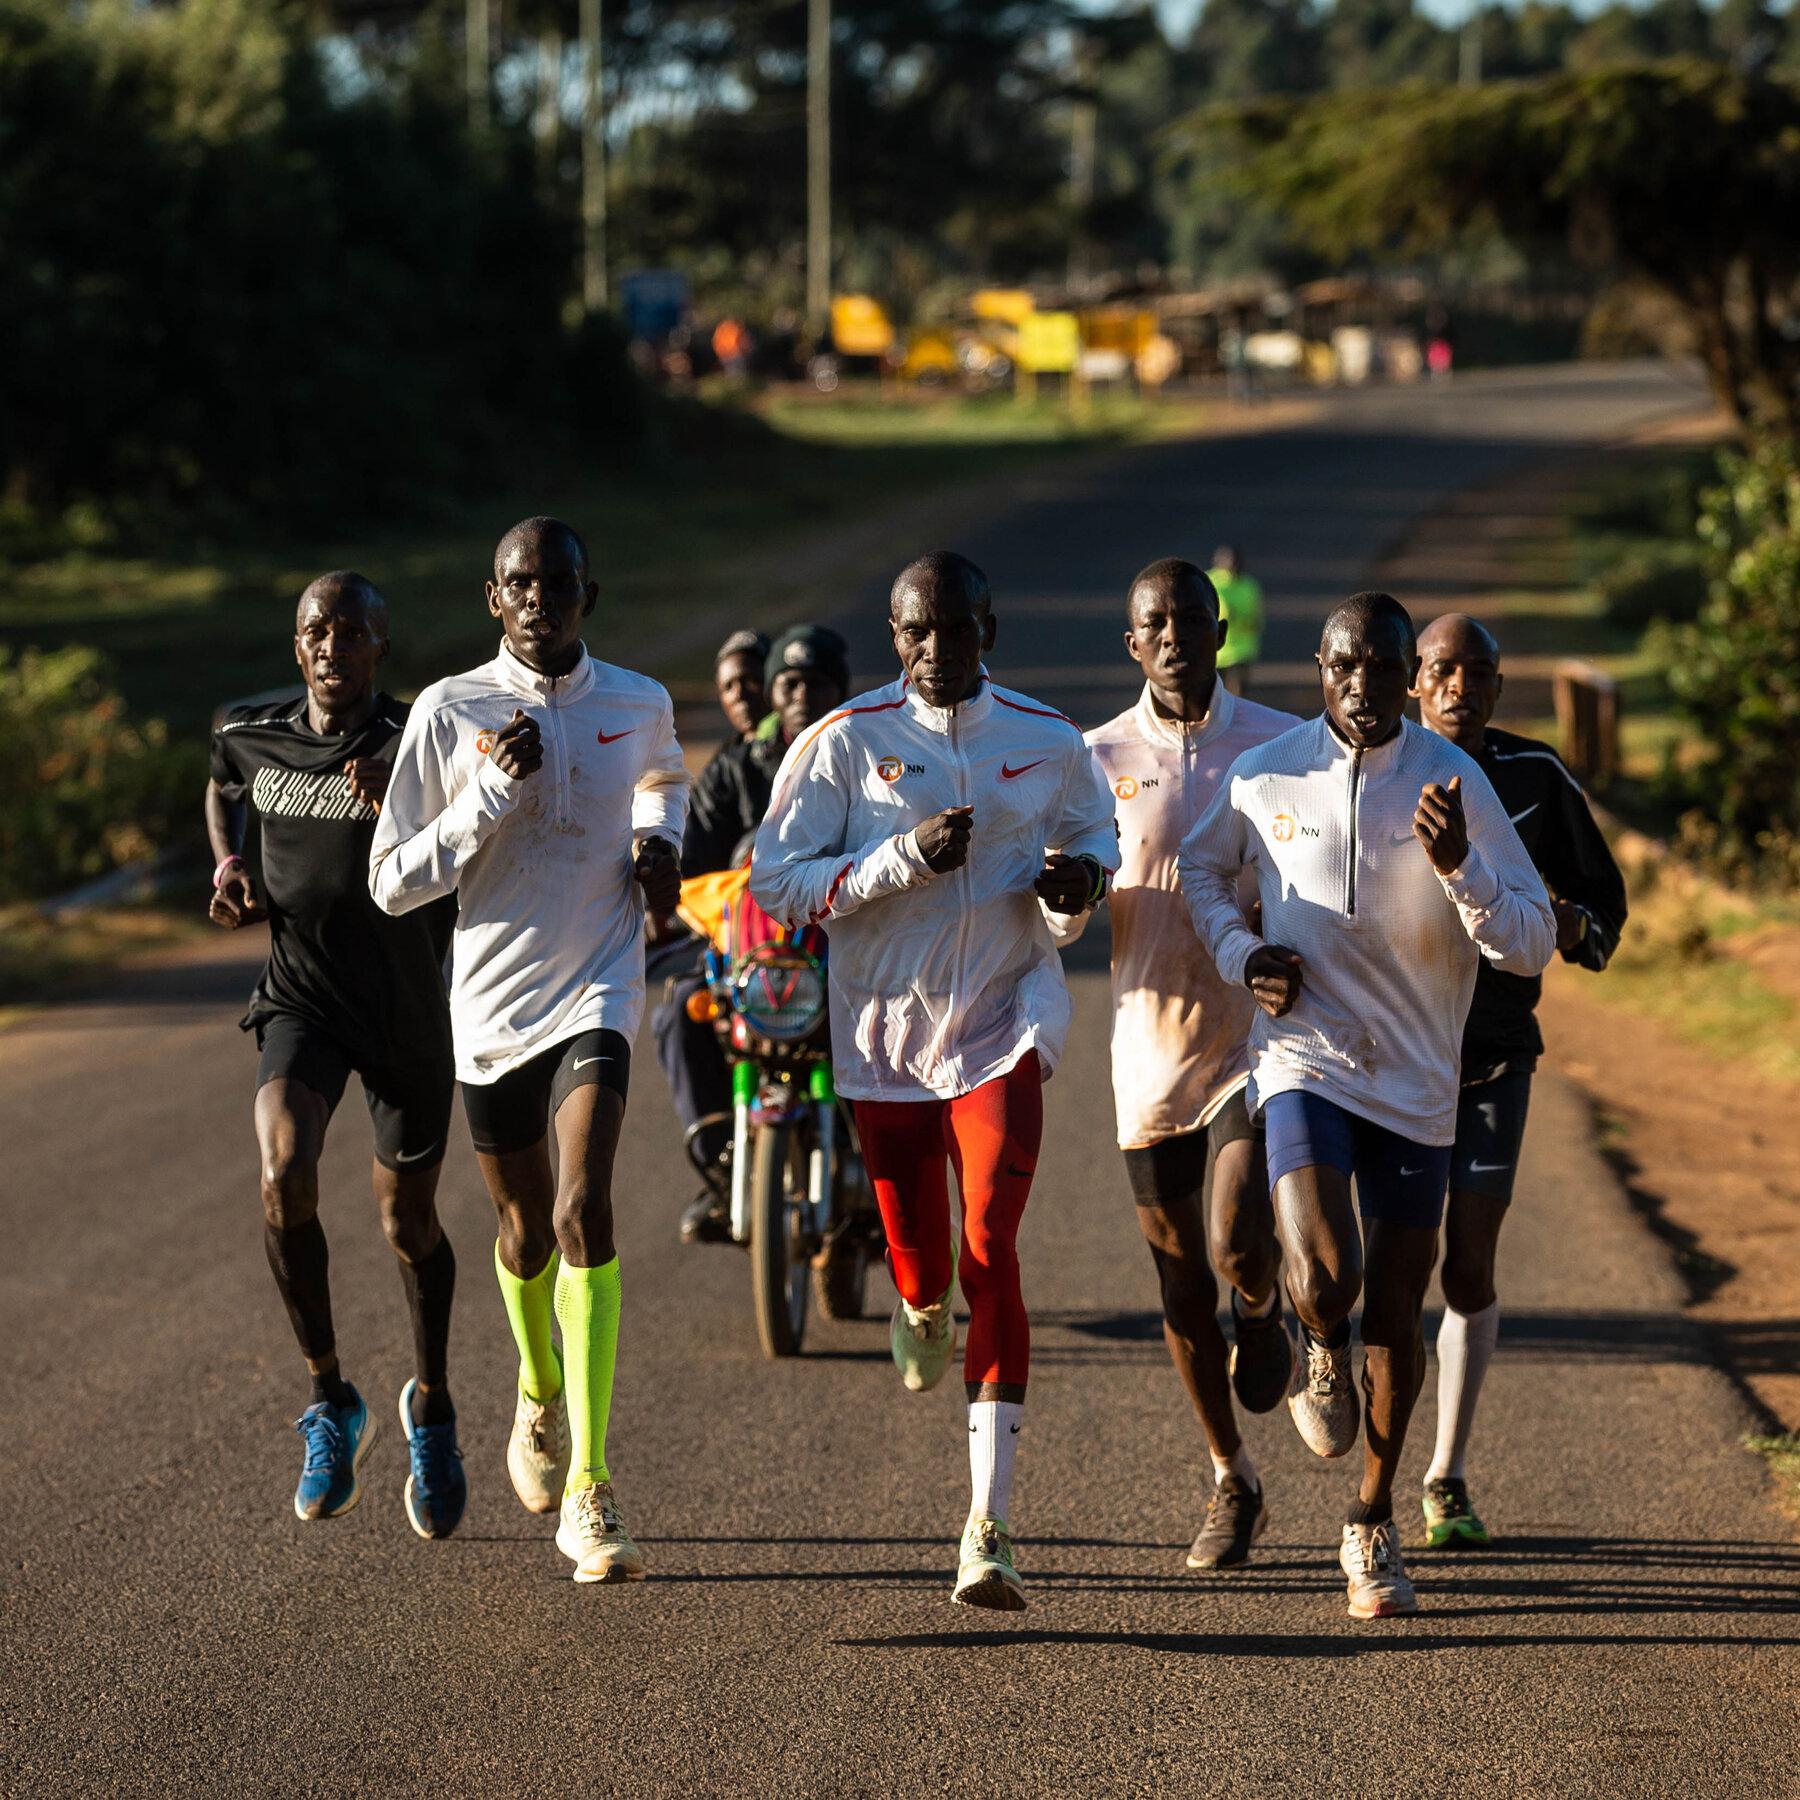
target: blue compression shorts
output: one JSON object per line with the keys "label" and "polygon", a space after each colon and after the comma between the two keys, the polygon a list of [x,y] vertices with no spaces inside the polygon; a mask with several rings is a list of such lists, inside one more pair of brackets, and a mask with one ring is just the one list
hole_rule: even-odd
{"label": "blue compression shorts", "polygon": [[1364,1220],[1381,1220],[1396,1225],[1435,1228],[1441,1223],[1454,1146],[1423,1146],[1354,1114],[1314,1091],[1295,1090],[1272,1095],[1261,1107],[1271,1194],[1280,1177],[1303,1167],[1324,1165],[1354,1176],[1359,1207]]}

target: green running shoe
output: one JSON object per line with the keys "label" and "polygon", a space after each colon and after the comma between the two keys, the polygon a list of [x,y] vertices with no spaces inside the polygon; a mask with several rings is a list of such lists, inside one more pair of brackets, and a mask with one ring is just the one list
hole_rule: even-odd
{"label": "green running shoe", "polygon": [[1427,1547],[1435,1549],[1457,1544],[1486,1548],[1492,1541],[1486,1527],[1473,1509],[1465,1483],[1462,1479],[1436,1478],[1425,1483],[1422,1506],[1427,1533]]}
{"label": "green running shoe", "polygon": [[952,1309],[953,1285],[936,1303],[917,1310],[902,1299],[897,1302],[890,1326],[890,1349],[908,1391],[925,1392],[938,1385],[949,1367],[956,1347],[956,1326]]}
{"label": "green running shoe", "polygon": [[960,1545],[958,1573],[952,1597],[954,1603],[996,1611],[1024,1611],[1027,1606],[1023,1583],[1014,1566],[1010,1536],[1005,1525],[996,1519],[970,1517]]}

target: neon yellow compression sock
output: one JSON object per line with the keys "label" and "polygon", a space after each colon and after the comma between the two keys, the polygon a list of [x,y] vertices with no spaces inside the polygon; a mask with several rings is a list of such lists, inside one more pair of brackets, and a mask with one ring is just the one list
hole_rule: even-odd
{"label": "neon yellow compression sock", "polygon": [[562,1334],[571,1448],[567,1486],[569,1493],[610,1479],[606,1458],[606,1440],[614,1379],[621,1300],[620,1266],[617,1256],[597,1268],[579,1268],[562,1261],[555,1281],[555,1307]]}
{"label": "neon yellow compression sock", "polygon": [[540,1404],[553,1400],[563,1387],[563,1371],[552,1341],[553,1293],[560,1258],[554,1250],[545,1266],[537,1275],[526,1280],[510,1272],[501,1259],[499,1240],[495,1243],[495,1269],[511,1331],[520,1355],[519,1385],[529,1399]]}

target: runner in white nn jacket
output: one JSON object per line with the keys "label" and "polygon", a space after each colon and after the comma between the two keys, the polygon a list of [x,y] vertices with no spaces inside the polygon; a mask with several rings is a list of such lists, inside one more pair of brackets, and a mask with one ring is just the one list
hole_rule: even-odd
{"label": "runner in white nn jacket", "polygon": [[[535,1513],[562,1504],[557,1540],[582,1582],[641,1578],[644,1564],[614,1505],[605,1450],[619,1315],[619,1270],[613,1242],[611,1175],[627,1093],[631,1043],[643,1008],[645,899],[659,912],[676,904],[687,779],[665,690],[648,679],[591,659],[579,634],[597,599],[581,537],[556,519],[534,518],[514,527],[499,544],[487,600],[505,639],[492,663],[429,687],[413,706],[374,840],[369,885],[379,905],[397,914],[454,891],[459,898],[450,1004],[457,1062],[471,1134],[500,1225],[495,1267],[521,1359],[509,1471],[520,1500]],[[561,1172],[553,1179],[546,1143],[554,1112]],[[562,1360],[551,1346],[552,1307],[563,1328]]]}
{"label": "runner in white nn jacket", "polygon": [[[1142,1232],[1157,1268],[1168,1350],[1205,1434],[1212,1465],[1205,1520],[1186,1556],[1189,1568],[1214,1569],[1241,1566],[1268,1521],[1262,1483],[1233,1415],[1232,1394],[1251,1412],[1269,1412],[1287,1394],[1293,1353],[1279,1303],[1273,1218],[1260,1137],[1247,1112],[1248,1036],[1256,1005],[1242,985],[1226,985],[1192,925],[1177,877],[1177,849],[1239,755],[1297,725],[1296,718],[1234,695],[1218,677],[1215,658],[1228,630],[1212,582],[1193,562],[1165,558],[1138,573],[1127,592],[1125,646],[1147,683],[1135,706],[1086,735],[1097,764],[1117,800],[1121,862],[1108,899],[1112,928],[1112,1070],[1119,1138]],[[1235,1342],[1228,1359],[1210,1258],[1229,1286]],[[1085,924],[1048,915],[1052,932],[1065,942]]]}
{"label": "runner in white nn jacket", "polygon": [[769,913],[791,924],[822,921],[830,934],[831,1031],[839,1091],[853,1098],[863,1154],[880,1203],[899,1297],[890,1342],[907,1387],[922,1391],[943,1377],[954,1346],[946,1158],[955,1157],[964,1211],[959,1271],[972,1318],[965,1362],[974,1489],[954,1597],[965,1603],[1014,1611],[1025,1605],[1006,1530],[1013,1454],[1027,1377],[1030,1335],[1020,1291],[1015,1238],[1038,1155],[1043,1082],[1062,1052],[1071,1008],[1060,965],[1037,901],[1073,913],[1096,901],[1118,859],[1112,802],[1075,727],[1062,715],[991,684],[981,659],[996,637],[987,579],[962,556],[939,552],[910,564],[893,586],[890,628],[907,679],[852,702],[796,741],[784,761],[754,852],[750,891]]}
{"label": "runner in white nn jacket", "polygon": [[[1343,1455],[1357,1435],[1357,1403],[1349,1372],[1349,1314],[1368,1266],[1363,1326],[1371,1410],[1362,1484],[1340,1548],[1353,1617],[1415,1609],[1392,1520],[1391,1489],[1422,1367],[1420,1313],[1435,1254],[1458,1106],[1461,1033],[1481,955],[1518,974],[1536,974],[1552,954],[1556,929],[1545,888],[1497,797],[1472,758],[1401,716],[1418,663],[1412,620],[1390,595],[1359,594],[1327,621],[1319,650],[1325,715],[1243,756],[1181,850],[1181,870],[1195,924],[1227,980],[1247,982],[1264,1011],[1252,1030],[1252,1103],[1265,1118],[1268,1163],[1291,1296],[1306,1332],[1308,1383],[1289,1399],[1301,1435],[1322,1455]],[[1262,906],[1260,938],[1238,910],[1238,874],[1253,869]],[[1349,1190],[1353,1172],[1367,1238],[1360,1242]]]}

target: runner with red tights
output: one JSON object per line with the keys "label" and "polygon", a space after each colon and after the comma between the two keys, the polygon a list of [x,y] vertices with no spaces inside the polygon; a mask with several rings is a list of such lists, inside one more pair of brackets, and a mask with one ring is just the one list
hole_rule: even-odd
{"label": "runner with red tights", "polygon": [[[1113,804],[1078,731],[1063,715],[992,683],[981,658],[995,643],[996,625],[986,576],[963,556],[939,551],[907,565],[892,588],[889,623],[904,679],[836,710],[790,747],[756,843],[750,890],[763,909],[786,923],[829,927],[831,1028],[837,1091],[851,1100],[884,1222],[899,1300],[890,1332],[894,1359],[909,1390],[926,1391],[942,1379],[954,1355],[953,1278],[960,1278],[971,1319],[963,1366],[969,1407],[972,1491],[953,1599],[1009,1612],[1027,1604],[1010,1548],[1010,1489],[1029,1366],[1029,1327],[1020,1289],[1017,1235],[1038,1157],[1043,1115],[1042,1089],[1067,1039],[1071,1003],[1042,909],[1077,916],[1096,903],[1119,859]],[[949,1171],[954,1168],[962,1202],[961,1242],[952,1267]]]}

